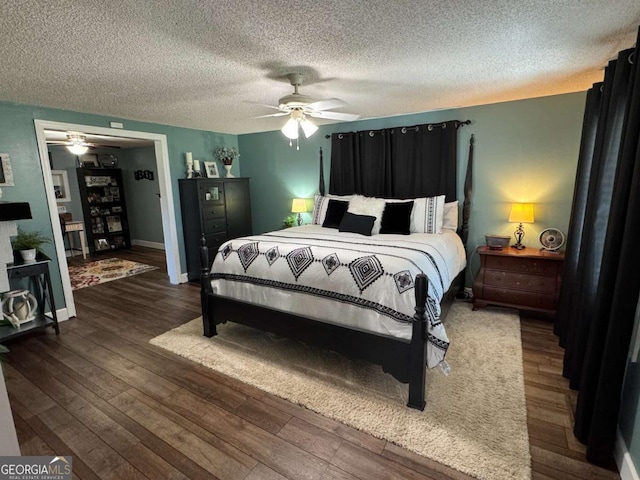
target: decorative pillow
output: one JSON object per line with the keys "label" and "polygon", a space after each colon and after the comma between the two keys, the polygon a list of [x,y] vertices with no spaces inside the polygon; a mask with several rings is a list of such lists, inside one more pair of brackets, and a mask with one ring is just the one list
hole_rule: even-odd
{"label": "decorative pillow", "polygon": [[453,202],[448,202],[444,204],[443,213],[443,229],[449,229],[457,231],[458,225],[459,215],[458,202],[457,200]]}
{"label": "decorative pillow", "polygon": [[340,223],[349,206],[349,202],[341,200],[329,199],[325,217],[322,226],[326,228],[339,228]]}
{"label": "decorative pillow", "polygon": [[414,201],[408,201],[406,202],[395,202],[391,203],[387,202],[383,214],[381,222],[380,234],[399,234],[410,235],[411,213],[414,205]]}
{"label": "decorative pillow", "polygon": [[314,197],[314,207],[312,217],[312,224],[323,225],[325,218],[328,206],[329,199],[336,199],[345,201],[349,201],[353,196],[340,196],[334,195],[322,196],[316,194]]}
{"label": "decorative pillow", "polygon": [[368,236],[372,236],[372,230],[376,217],[367,215],[358,215],[346,211],[339,226],[339,232],[350,232]]}
{"label": "decorative pillow", "polygon": [[444,212],[445,195],[439,195],[441,196],[414,199],[414,206],[411,217],[411,233],[429,233],[438,234],[442,233],[443,218]]}
{"label": "decorative pillow", "polygon": [[355,195],[349,202],[348,212],[359,215],[366,215],[375,217],[375,221],[371,233],[373,235],[378,234],[380,230],[382,216],[385,208],[385,200],[371,197],[366,197],[359,195]]}

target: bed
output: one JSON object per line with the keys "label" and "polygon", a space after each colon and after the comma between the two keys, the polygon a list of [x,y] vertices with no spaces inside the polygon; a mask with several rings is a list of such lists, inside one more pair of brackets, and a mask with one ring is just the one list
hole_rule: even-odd
{"label": "bed", "polygon": [[400,382],[409,384],[408,407],[423,410],[425,405],[425,366],[432,368],[444,361],[449,342],[443,321],[453,300],[463,287],[466,258],[463,240],[468,228],[472,151],[470,147],[461,227],[456,231],[445,229],[440,233],[419,233],[364,236],[318,225],[307,225],[230,240],[220,247],[210,270],[207,246],[201,246],[201,296],[204,336],[211,337],[217,334],[216,325],[232,321],[311,343],[380,365],[384,372],[391,374]]}

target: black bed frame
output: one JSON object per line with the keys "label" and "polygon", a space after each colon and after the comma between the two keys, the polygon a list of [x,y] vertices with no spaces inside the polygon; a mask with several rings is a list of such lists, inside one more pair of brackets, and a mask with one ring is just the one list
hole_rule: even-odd
{"label": "black bed frame", "polygon": [[[427,320],[426,316],[427,280],[424,274],[417,275],[415,281],[416,306],[413,321],[411,340],[393,338],[336,325],[223,297],[213,293],[211,283],[208,249],[204,244],[200,248],[201,270],[201,299],[204,335],[210,337],[217,334],[216,325],[231,321],[299,340],[382,366],[383,371],[392,375],[400,382],[409,384],[408,407],[423,410],[425,405],[425,385]],[[473,134],[470,140],[469,158],[465,181],[462,225],[458,232],[465,245],[468,234],[472,180]],[[445,319],[455,297],[463,295],[466,268],[457,276],[441,302],[441,320]]]}

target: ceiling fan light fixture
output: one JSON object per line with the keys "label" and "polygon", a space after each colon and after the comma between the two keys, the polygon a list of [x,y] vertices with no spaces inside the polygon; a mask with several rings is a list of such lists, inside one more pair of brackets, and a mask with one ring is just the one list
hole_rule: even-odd
{"label": "ceiling fan light fixture", "polygon": [[293,140],[298,138],[298,122],[295,118],[290,118],[281,129],[282,133],[289,139]]}
{"label": "ceiling fan light fixture", "polygon": [[67,135],[68,139],[70,143],[67,148],[70,152],[76,155],[82,155],[87,152],[89,146],[86,142],[86,137],[79,135]]}
{"label": "ceiling fan light fixture", "polygon": [[307,138],[308,138],[314,134],[318,129],[318,127],[312,122],[306,118],[304,118],[300,121],[300,125],[304,133],[306,139]]}

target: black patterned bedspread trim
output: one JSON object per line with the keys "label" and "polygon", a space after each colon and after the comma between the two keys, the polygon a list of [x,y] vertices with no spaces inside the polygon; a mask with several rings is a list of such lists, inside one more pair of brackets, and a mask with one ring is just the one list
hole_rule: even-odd
{"label": "black patterned bedspread trim", "polygon": [[323,297],[375,311],[392,319],[403,324],[412,323],[413,317],[375,302],[358,297],[353,296],[331,291],[298,284],[292,284],[278,281],[235,274],[217,273],[211,273],[211,279],[219,279],[270,287],[284,290],[300,292],[319,297]]}
{"label": "black patterned bedspread trim", "polygon": [[[393,249],[410,250],[423,255],[428,258],[429,261],[437,273],[440,284],[440,288],[444,290],[444,282],[440,271],[433,256],[429,253],[417,248],[413,248],[405,246],[399,246],[391,244],[379,244],[377,243],[365,244],[347,240],[341,238],[340,240],[341,248],[345,249],[344,244],[355,245],[361,248],[354,248],[348,250],[358,251],[365,253],[371,253],[370,251],[361,249],[364,247],[368,246],[377,247],[381,247]],[[319,242],[328,242],[327,238],[307,237],[299,237],[284,235],[280,235],[272,233],[267,233],[260,236],[277,238],[283,240],[295,240],[300,241],[308,245],[310,240],[313,240]],[[413,261],[402,256],[394,256],[397,258],[402,258],[412,263],[417,268],[422,271]],[[388,252],[384,255],[392,256]],[[247,239],[253,238],[250,236],[245,238]],[[315,245],[319,247],[324,245]]]}

